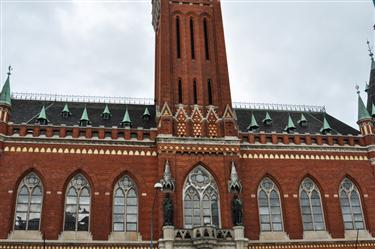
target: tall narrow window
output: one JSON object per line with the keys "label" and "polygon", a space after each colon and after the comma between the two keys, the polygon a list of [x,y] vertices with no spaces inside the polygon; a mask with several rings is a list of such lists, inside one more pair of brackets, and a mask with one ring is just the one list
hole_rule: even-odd
{"label": "tall narrow window", "polygon": [[300,203],[303,225],[304,231],[318,231],[325,230],[325,225],[323,212],[320,192],[316,184],[309,178],[305,178],[300,187]]}
{"label": "tall narrow window", "polygon": [[360,198],[360,194],[358,189],[349,178],[345,178],[341,183],[340,187],[339,194],[340,201],[344,224],[345,230],[361,230],[365,229],[363,214]]}
{"label": "tall narrow window", "polygon": [[191,55],[192,59],[195,59],[195,51],[194,36],[194,25],[192,17],[190,20],[190,37],[191,51]]}
{"label": "tall narrow window", "polygon": [[137,192],[135,184],[129,176],[125,175],[117,182],[114,189],[113,210],[113,231],[137,231],[138,227],[137,225],[138,221],[138,203]]}
{"label": "tall narrow window", "polygon": [[182,82],[180,78],[178,81],[178,89],[179,103],[182,103],[183,101],[182,85]]}
{"label": "tall narrow window", "polygon": [[210,59],[209,52],[209,46],[208,33],[207,24],[207,20],[205,17],[203,21],[204,34],[204,38],[205,50],[206,60],[209,60]]}
{"label": "tall narrow window", "polygon": [[72,179],[68,185],[66,193],[65,210],[64,231],[89,231],[90,206],[91,198],[90,190],[90,186],[86,178],[81,174],[76,174]]}
{"label": "tall narrow window", "polygon": [[32,172],[23,178],[18,188],[17,197],[14,226],[14,230],[40,230],[40,223],[42,206],[43,192],[43,187],[41,182],[39,178],[36,174]]}
{"label": "tall narrow window", "polygon": [[177,54],[177,58],[181,58],[181,49],[180,45],[181,47],[180,40],[181,42],[180,33],[180,18],[178,17],[176,17],[176,41],[177,45],[176,43],[177,52],[176,50]]}
{"label": "tall narrow window", "polygon": [[219,227],[220,223],[219,216],[219,194],[217,185],[211,174],[202,166],[196,166],[189,174],[185,182],[183,191],[184,223],[185,228],[191,228],[199,226],[207,225],[211,225]]}
{"label": "tall narrow window", "polygon": [[197,97],[198,99],[197,92],[197,84],[196,80],[194,80],[193,85],[193,91],[194,97],[193,95],[194,99],[194,104],[197,104]]}
{"label": "tall narrow window", "polygon": [[261,231],[283,231],[282,213],[280,201],[280,196],[278,188],[270,178],[267,177],[263,179],[258,188],[258,204],[260,220],[260,227]]}
{"label": "tall narrow window", "polygon": [[207,84],[208,96],[208,104],[211,105],[213,104],[212,99],[212,91],[211,80],[209,79]]}

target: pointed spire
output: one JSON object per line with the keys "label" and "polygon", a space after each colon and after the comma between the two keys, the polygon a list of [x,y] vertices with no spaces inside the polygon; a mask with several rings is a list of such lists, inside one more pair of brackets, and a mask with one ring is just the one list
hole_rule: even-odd
{"label": "pointed spire", "polygon": [[163,187],[162,188],[163,192],[173,192],[175,188],[174,181],[174,180],[172,177],[172,175],[170,169],[169,161],[167,160],[166,159],[165,165],[163,177],[160,181]]}
{"label": "pointed spire", "polygon": [[285,131],[289,133],[289,132],[293,132],[296,128],[292,119],[289,113],[288,116],[288,123],[285,129]]}
{"label": "pointed spire", "polygon": [[150,117],[151,116],[149,111],[146,105],[143,115],[143,119],[148,120]]}
{"label": "pointed spire", "polygon": [[42,108],[37,118],[38,123],[42,125],[46,125],[48,122],[48,120],[46,114],[45,106],[42,106]]}
{"label": "pointed spire", "polygon": [[301,126],[306,126],[307,120],[303,113],[301,113],[300,119],[296,122]]}
{"label": "pointed spire", "polygon": [[368,92],[369,88],[369,85],[366,81],[365,86],[365,92]]}
{"label": "pointed spire", "polygon": [[265,117],[262,121],[265,125],[271,125],[272,121],[272,119],[267,111]]}
{"label": "pointed spire", "polygon": [[320,131],[323,135],[324,134],[330,133],[332,129],[326,118],[325,114],[324,116],[322,129],[321,127]]}
{"label": "pointed spire", "polygon": [[253,131],[259,128],[259,126],[257,122],[253,113],[252,112],[251,121],[250,125],[246,128],[250,131]]}
{"label": "pointed spire", "polygon": [[358,121],[365,119],[371,119],[371,117],[363,102],[363,101],[360,95],[359,87],[357,84],[356,86],[358,97]]}
{"label": "pointed spire", "polygon": [[8,68],[7,78],[4,85],[3,86],[2,91],[0,93],[0,104],[3,104],[11,106],[11,99],[10,82],[10,77],[12,68],[10,65]]}
{"label": "pointed spire", "polygon": [[80,121],[80,125],[83,126],[89,125],[90,123],[90,121],[87,110],[87,109],[86,105],[85,107],[82,114]]}
{"label": "pointed spire", "polygon": [[242,187],[241,182],[239,178],[238,173],[237,173],[234,161],[232,161],[231,170],[230,180],[228,182],[228,191],[231,193],[238,193],[242,191]]}
{"label": "pointed spire", "polygon": [[371,58],[371,70],[374,70],[375,69],[375,65],[374,56],[373,49],[370,45],[370,42],[367,40],[368,49],[370,58]]}
{"label": "pointed spire", "polygon": [[126,109],[123,119],[121,123],[122,126],[130,127],[132,122],[131,121],[130,117],[127,106]]}

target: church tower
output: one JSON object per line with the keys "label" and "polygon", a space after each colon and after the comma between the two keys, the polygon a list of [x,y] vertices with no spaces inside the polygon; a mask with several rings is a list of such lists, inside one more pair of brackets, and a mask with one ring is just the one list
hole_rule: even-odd
{"label": "church tower", "polygon": [[[193,136],[198,137],[205,136],[216,137],[214,136],[233,135],[228,133],[235,133],[234,115],[231,108],[231,98],[227,62],[222,18],[220,2],[216,0],[187,0],[181,1],[153,0],[153,24],[155,32],[156,45],[155,58],[155,102],[161,113],[170,115],[169,121],[159,125],[164,127],[163,133],[172,133],[179,136]],[[213,126],[208,127],[209,120],[215,123],[224,116],[231,120],[229,125],[222,121],[222,130],[213,131]],[[193,125],[197,122],[201,125]]]}

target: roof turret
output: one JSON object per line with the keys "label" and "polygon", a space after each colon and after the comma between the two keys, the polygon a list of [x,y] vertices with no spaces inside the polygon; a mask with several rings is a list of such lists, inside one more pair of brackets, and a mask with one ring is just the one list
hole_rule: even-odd
{"label": "roof turret", "polygon": [[143,119],[148,120],[150,117],[151,116],[149,111],[146,105],[143,115]]}
{"label": "roof turret", "polygon": [[80,126],[85,126],[90,124],[91,123],[89,118],[86,106],[85,107],[82,114],[80,121]]}
{"label": "roof turret", "polygon": [[371,117],[368,111],[365,106],[363,101],[360,95],[359,87],[358,85],[356,86],[358,97],[358,121],[360,121],[364,119],[368,119],[371,118]]}
{"label": "roof turret", "polygon": [[298,124],[303,127],[306,126],[307,120],[303,113],[302,112],[300,118],[297,122]]}
{"label": "roof turret", "polygon": [[63,111],[62,109],[61,113],[63,117],[67,117],[71,115],[72,114],[69,109],[67,102],[64,106]]}
{"label": "roof turret", "polygon": [[1,92],[0,93],[0,104],[4,104],[10,106],[11,106],[11,100],[10,83],[10,77],[12,68],[10,65],[8,68],[7,78],[4,84]]}
{"label": "roof turret", "polygon": [[109,109],[108,105],[107,103],[101,115],[103,119],[109,119],[112,115]]}

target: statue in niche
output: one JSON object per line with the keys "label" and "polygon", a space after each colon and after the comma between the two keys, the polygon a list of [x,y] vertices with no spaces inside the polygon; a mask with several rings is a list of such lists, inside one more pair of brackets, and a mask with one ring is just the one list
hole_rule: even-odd
{"label": "statue in niche", "polygon": [[239,198],[237,194],[235,194],[232,201],[232,217],[233,225],[236,226],[242,226],[243,224],[243,206],[242,202]]}
{"label": "statue in niche", "polygon": [[164,211],[164,226],[173,226],[173,203],[169,193],[167,193],[165,197],[164,204],[163,203]]}

